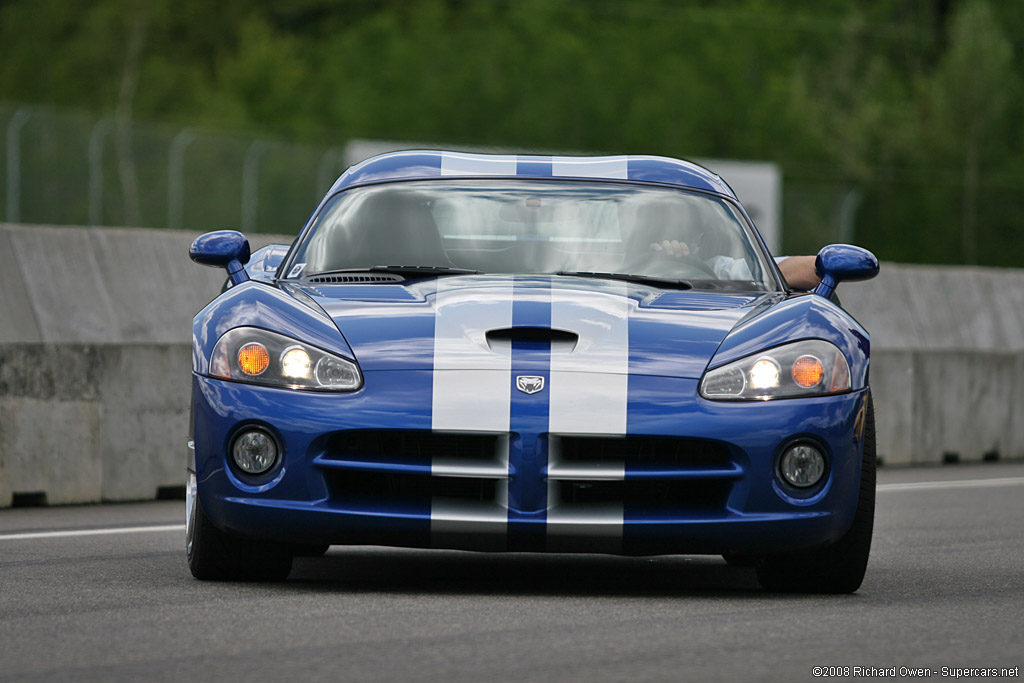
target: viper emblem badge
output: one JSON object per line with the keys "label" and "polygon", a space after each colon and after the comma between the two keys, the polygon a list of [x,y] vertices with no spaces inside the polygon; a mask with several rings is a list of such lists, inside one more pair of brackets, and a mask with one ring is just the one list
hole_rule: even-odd
{"label": "viper emblem badge", "polygon": [[517,389],[527,394],[534,394],[540,392],[544,387],[544,377],[540,376],[517,376],[516,383]]}

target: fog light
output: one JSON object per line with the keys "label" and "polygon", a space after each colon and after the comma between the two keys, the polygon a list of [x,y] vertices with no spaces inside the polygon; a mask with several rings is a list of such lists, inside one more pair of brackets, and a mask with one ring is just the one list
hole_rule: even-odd
{"label": "fog light", "polygon": [[241,433],[235,440],[232,447],[232,454],[235,464],[244,472],[255,475],[265,473],[275,464],[278,454],[277,446],[273,438],[265,432],[258,430],[251,430]]}
{"label": "fog light", "polygon": [[811,487],[819,482],[825,471],[825,460],[823,454],[815,447],[806,443],[801,443],[789,447],[782,456],[779,467],[783,479],[789,484],[795,487],[802,488]]}

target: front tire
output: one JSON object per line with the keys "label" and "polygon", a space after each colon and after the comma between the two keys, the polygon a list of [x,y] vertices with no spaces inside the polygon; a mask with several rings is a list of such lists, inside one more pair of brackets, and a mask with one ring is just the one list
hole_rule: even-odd
{"label": "front tire", "polygon": [[866,399],[863,452],[858,506],[851,528],[839,541],[825,548],[785,556],[764,558],[757,568],[757,576],[763,588],[771,591],[834,594],[855,592],[860,586],[867,568],[873,528],[876,476],[876,446],[873,402],[869,393]]}
{"label": "front tire", "polygon": [[194,577],[201,580],[244,581],[282,581],[290,574],[293,556],[281,547],[231,536],[215,527],[204,512],[198,498],[194,473],[190,472],[187,493],[186,551],[190,570]]}

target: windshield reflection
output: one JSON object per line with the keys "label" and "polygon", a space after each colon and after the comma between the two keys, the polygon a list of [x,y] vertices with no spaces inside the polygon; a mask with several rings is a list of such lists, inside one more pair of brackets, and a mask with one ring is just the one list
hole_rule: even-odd
{"label": "windshield reflection", "polygon": [[330,200],[298,247],[287,277],[298,278],[335,271],[368,270],[376,266],[416,266],[435,275],[445,274],[442,268],[493,273],[536,274],[578,272],[627,274],[686,281],[698,288],[769,290],[777,288],[747,223],[732,203],[710,195],[651,186],[573,181],[450,180],[399,183],[351,189]]}

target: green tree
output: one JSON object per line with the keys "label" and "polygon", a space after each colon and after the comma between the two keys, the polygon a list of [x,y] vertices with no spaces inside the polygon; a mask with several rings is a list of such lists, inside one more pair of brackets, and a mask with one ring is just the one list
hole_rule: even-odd
{"label": "green tree", "polygon": [[[119,220],[134,221],[133,196],[151,194],[161,154],[154,142],[144,164],[130,123],[145,120],[308,142],[314,150],[337,147],[356,137],[536,149],[760,159],[780,163],[784,173],[784,249],[806,251],[855,232],[854,238],[888,259],[1014,265],[1013,254],[1024,248],[1024,101],[1020,85],[1024,56],[1009,37],[1024,35],[1024,3],[993,3],[989,0],[888,0],[871,4],[833,0],[461,0],[86,0],[71,4],[48,0],[0,1],[0,100],[10,112],[23,103],[78,107],[118,120]],[[235,167],[237,153],[191,150],[195,160]],[[276,147],[265,162],[286,166]]]}
{"label": "green tree", "polygon": [[1003,146],[1007,141],[999,134],[1006,131],[1002,124],[1011,104],[1011,96],[1018,87],[1014,70],[1012,45],[1003,32],[986,0],[972,0],[960,8],[953,21],[950,36],[950,46],[928,84],[934,124],[933,132],[937,134],[934,144],[942,151],[948,151],[963,167],[961,229],[962,260],[969,264],[978,263],[978,209],[979,177],[986,150],[995,142]]}

